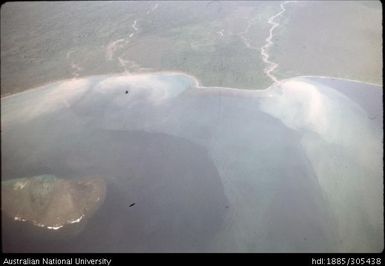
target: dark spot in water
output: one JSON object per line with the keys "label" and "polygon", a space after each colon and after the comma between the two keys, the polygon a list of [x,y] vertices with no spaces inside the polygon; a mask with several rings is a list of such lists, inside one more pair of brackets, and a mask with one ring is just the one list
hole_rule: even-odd
{"label": "dark spot in water", "polygon": [[229,206],[227,206],[224,208],[229,208]]}
{"label": "dark spot in water", "polygon": [[126,89],[125,94],[128,94],[128,90],[127,91]]}
{"label": "dark spot in water", "polygon": [[[25,127],[35,132],[34,144],[44,146],[46,140],[41,131],[53,127],[60,129],[59,135],[52,137],[53,147],[46,153],[35,154],[34,160],[44,162],[45,172],[53,172],[59,176],[77,177],[94,175],[103,176],[115,176],[117,182],[111,182],[107,187],[106,198],[103,204],[88,221],[84,227],[79,223],[74,223],[72,227],[63,228],[63,237],[57,236],[59,229],[34,233],[41,228],[34,226],[31,234],[23,230],[25,223],[16,224],[12,218],[2,229],[2,243],[5,251],[41,252],[45,251],[58,252],[103,252],[156,251],[165,252],[206,251],[212,239],[220,229],[227,209],[223,210],[228,202],[223,187],[219,173],[205,148],[185,139],[165,134],[140,131],[106,130],[97,130],[85,128],[80,131],[70,131],[66,134],[60,134],[70,128],[66,123],[53,125],[34,121]],[[15,167],[7,164],[8,169],[13,169],[12,174],[7,172],[7,178],[29,175],[27,173],[36,172],[38,176],[42,168],[32,165],[27,168]],[[67,158],[82,159],[83,164],[75,164],[74,170],[66,164]],[[68,152],[65,156],[56,152],[63,142]],[[64,235],[64,232],[76,233],[79,226],[81,231],[76,237]],[[140,207],[130,210],[126,209],[136,206],[135,200],[140,200]],[[30,154],[27,148],[21,152],[26,158]],[[48,233],[54,234],[50,240],[45,239]],[[68,138],[68,136],[76,133],[77,138]],[[38,205],[40,211],[46,206]],[[20,134],[26,130],[15,130]],[[2,176],[4,172],[2,162]]]}
{"label": "dark spot in water", "polygon": [[135,203],[133,203],[128,206],[131,207],[135,205]]}

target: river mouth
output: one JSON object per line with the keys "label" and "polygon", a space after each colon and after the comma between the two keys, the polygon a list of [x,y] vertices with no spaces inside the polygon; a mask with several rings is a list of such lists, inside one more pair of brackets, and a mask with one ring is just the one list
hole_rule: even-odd
{"label": "river mouth", "polygon": [[[109,73],[133,73],[172,70],[190,73],[199,78],[205,86],[233,87],[247,89],[265,88],[273,82],[269,73],[279,80],[301,75],[321,75],[362,80],[381,84],[382,48],[381,6],[377,1],[369,4],[365,1],[351,2],[310,2],[290,1],[278,2],[256,1],[251,2],[223,1],[216,3],[195,1],[154,3],[150,1],[138,2],[106,2],[46,3],[8,3],[3,6],[1,21],[3,26],[1,33],[2,41],[2,78],[1,96],[9,95],[55,80],[84,77]],[[359,20],[355,20],[357,13],[361,14]]]}
{"label": "river mouth", "polygon": [[[11,96],[2,98],[2,181],[23,177],[50,174],[74,180],[82,176],[103,176],[107,186],[105,202],[81,228],[69,228],[68,238],[38,230],[22,228],[25,224],[17,221],[7,221],[3,230],[3,247],[6,252],[347,252],[376,252],[383,247],[382,230],[382,152],[380,148],[382,129],[381,88],[373,85],[329,78],[298,77],[282,81],[264,90],[249,91],[232,88],[201,87],[195,78],[182,73],[158,72],[150,74],[125,74],[98,76],[61,81]],[[354,217],[354,223],[346,224],[346,217]],[[349,234],[352,225],[355,229],[356,235]],[[25,243],[40,243],[33,246]]]}

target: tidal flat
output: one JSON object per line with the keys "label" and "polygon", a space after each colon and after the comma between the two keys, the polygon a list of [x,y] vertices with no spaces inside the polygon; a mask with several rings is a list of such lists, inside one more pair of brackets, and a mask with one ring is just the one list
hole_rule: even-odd
{"label": "tidal flat", "polygon": [[159,72],[143,74],[123,74],[96,76],[59,81],[1,99],[2,155],[2,181],[29,176],[55,175],[65,179],[75,180],[84,176],[99,176],[104,178],[106,189],[104,202],[82,228],[65,228],[76,233],[60,234],[60,230],[43,230],[25,222],[16,221],[2,213],[3,224],[2,233],[3,249],[7,252],[380,252],[383,248],[383,183],[382,118],[381,87],[347,80],[315,77],[298,77],[285,80],[264,90],[243,90],[235,88],[202,87],[194,77],[182,73]]}

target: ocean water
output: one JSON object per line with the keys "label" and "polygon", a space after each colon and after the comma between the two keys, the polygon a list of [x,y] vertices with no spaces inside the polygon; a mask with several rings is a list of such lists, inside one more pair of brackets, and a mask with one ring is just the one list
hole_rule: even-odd
{"label": "ocean water", "polygon": [[43,230],[25,222],[15,221],[2,211],[2,238],[4,251],[11,252],[380,252],[383,248],[382,119],[381,87],[352,81],[317,77],[298,77],[282,81],[264,90],[247,91],[234,88],[202,87],[194,77],[182,73],[158,72],[143,74],[125,74],[94,76],[60,81],[7,97],[1,99],[2,180],[47,174],[66,179],[75,179],[87,176],[103,177],[107,185],[105,202],[82,226],[76,224],[57,230]]}

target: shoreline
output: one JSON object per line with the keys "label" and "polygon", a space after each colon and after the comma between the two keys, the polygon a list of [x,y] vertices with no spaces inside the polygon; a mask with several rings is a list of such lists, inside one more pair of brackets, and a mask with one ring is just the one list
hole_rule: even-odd
{"label": "shoreline", "polygon": [[[53,85],[57,83],[60,83],[73,80],[84,80],[92,78],[114,77],[123,76],[128,76],[163,75],[161,74],[170,75],[181,75],[187,77],[192,80],[195,84],[197,89],[208,89],[212,88],[221,89],[241,91],[257,93],[264,92],[277,85],[277,83],[273,83],[265,89],[248,89],[228,87],[216,86],[204,86],[198,78],[194,76],[184,72],[180,71],[156,71],[152,72],[147,72],[125,73],[115,73],[95,75],[80,77],[75,77],[71,79],[62,79],[48,82],[43,84],[20,92],[14,93],[9,95],[1,96],[1,101],[11,97],[16,96],[36,90],[40,89],[46,86]],[[379,84],[368,82],[352,79],[341,78],[332,76],[303,75],[302,75],[289,78],[278,80],[278,82],[284,82],[292,79],[305,78],[310,78],[331,79],[336,80],[347,81],[369,85],[375,86],[381,88],[383,87],[383,84]]]}

